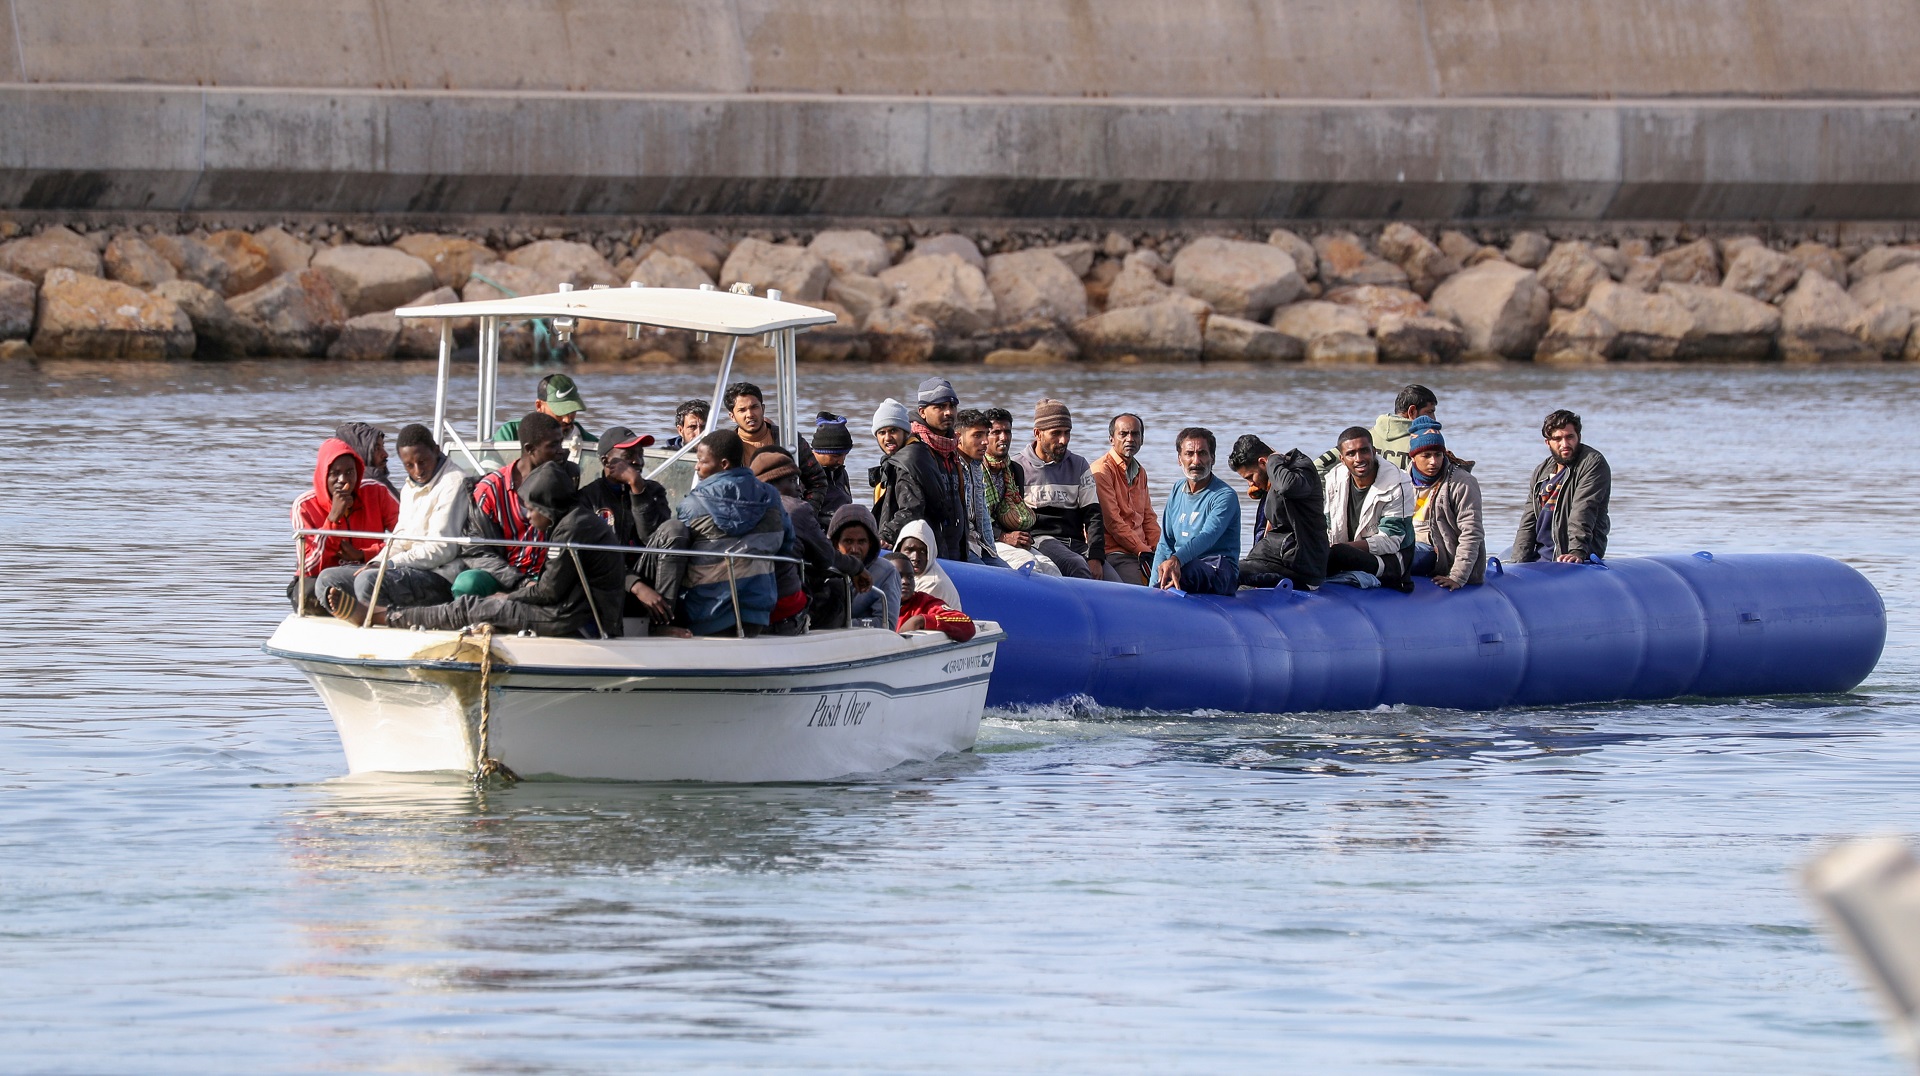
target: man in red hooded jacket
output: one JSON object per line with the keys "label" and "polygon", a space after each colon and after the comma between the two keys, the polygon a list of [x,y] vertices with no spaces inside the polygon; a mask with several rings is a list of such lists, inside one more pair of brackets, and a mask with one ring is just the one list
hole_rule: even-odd
{"label": "man in red hooded jacket", "polygon": [[[364,477],[364,462],[343,440],[329,437],[320,447],[310,490],[293,502],[291,516],[293,529],[378,532],[391,533],[397,523],[399,506],[392,493],[381,483]],[[300,538],[301,572],[288,586],[288,598],[297,610],[323,616],[326,612],[320,597],[330,585],[352,588],[352,577],[360,565],[379,553],[385,542],[379,539],[307,535]]]}

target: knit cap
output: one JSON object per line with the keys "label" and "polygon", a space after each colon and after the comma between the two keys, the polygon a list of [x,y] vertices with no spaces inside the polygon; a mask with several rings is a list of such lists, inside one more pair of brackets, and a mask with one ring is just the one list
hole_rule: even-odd
{"label": "knit cap", "polygon": [[891,427],[906,431],[911,430],[913,419],[911,414],[903,403],[893,398],[886,398],[875,412],[872,423],[872,430],[877,433],[881,429]]}
{"label": "knit cap", "polygon": [[1441,423],[1429,416],[1422,416],[1412,421],[1410,428],[1409,455],[1417,454],[1432,448],[1445,449],[1445,443],[1441,431]]}
{"label": "knit cap", "polygon": [[764,482],[771,483],[783,477],[797,474],[797,467],[792,457],[787,454],[784,449],[764,449],[754,455],[750,467],[755,477]]}
{"label": "knit cap", "polygon": [[922,406],[944,402],[950,402],[957,406],[959,399],[949,380],[941,377],[930,377],[920,384],[917,397],[917,405]]}
{"label": "knit cap", "polygon": [[1033,428],[1036,432],[1057,429],[1071,429],[1072,421],[1068,406],[1062,401],[1046,398],[1035,404]]}
{"label": "knit cap", "polygon": [[814,450],[831,453],[842,453],[850,451],[853,446],[852,438],[847,426],[847,418],[822,410],[817,416],[816,429],[812,444]]}

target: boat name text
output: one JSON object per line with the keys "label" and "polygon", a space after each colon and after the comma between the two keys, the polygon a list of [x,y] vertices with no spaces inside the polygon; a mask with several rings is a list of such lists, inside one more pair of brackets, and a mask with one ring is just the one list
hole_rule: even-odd
{"label": "boat name text", "polygon": [[843,693],[831,696],[820,696],[805,727],[858,726],[865,715],[873,703],[861,701],[851,693]]}

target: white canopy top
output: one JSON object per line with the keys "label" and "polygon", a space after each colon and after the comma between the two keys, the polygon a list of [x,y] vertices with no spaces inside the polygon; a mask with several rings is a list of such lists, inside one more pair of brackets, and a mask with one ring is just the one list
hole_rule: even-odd
{"label": "white canopy top", "polygon": [[716,290],[644,287],[571,291],[520,297],[404,308],[394,311],[401,318],[446,318],[499,317],[505,319],[569,317],[641,324],[667,328],[742,336],[753,336],[785,329],[832,323],[836,315],[823,309],[769,298]]}

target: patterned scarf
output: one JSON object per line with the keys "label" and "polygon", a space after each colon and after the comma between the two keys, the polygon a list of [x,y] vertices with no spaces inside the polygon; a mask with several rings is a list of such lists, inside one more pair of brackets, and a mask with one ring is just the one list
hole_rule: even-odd
{"label": "patterned scarf", "polygon": [[1014,483],[1009,457],[996,458],[988,454],[983,457],[983,464],[987,506],[991,517],[1002,529],[1016,531],[1029,529],[1036,521],[1033,512],[1024,502],[1024,491]]}
{"label": "patterned scarf", "polygon": [[941,435],[933,431],[921,421],[916,420],[912,423],[911,432],[929,448],[941,462],[944,467],[950,470],[956,468],[957,441],[955,437]]}

